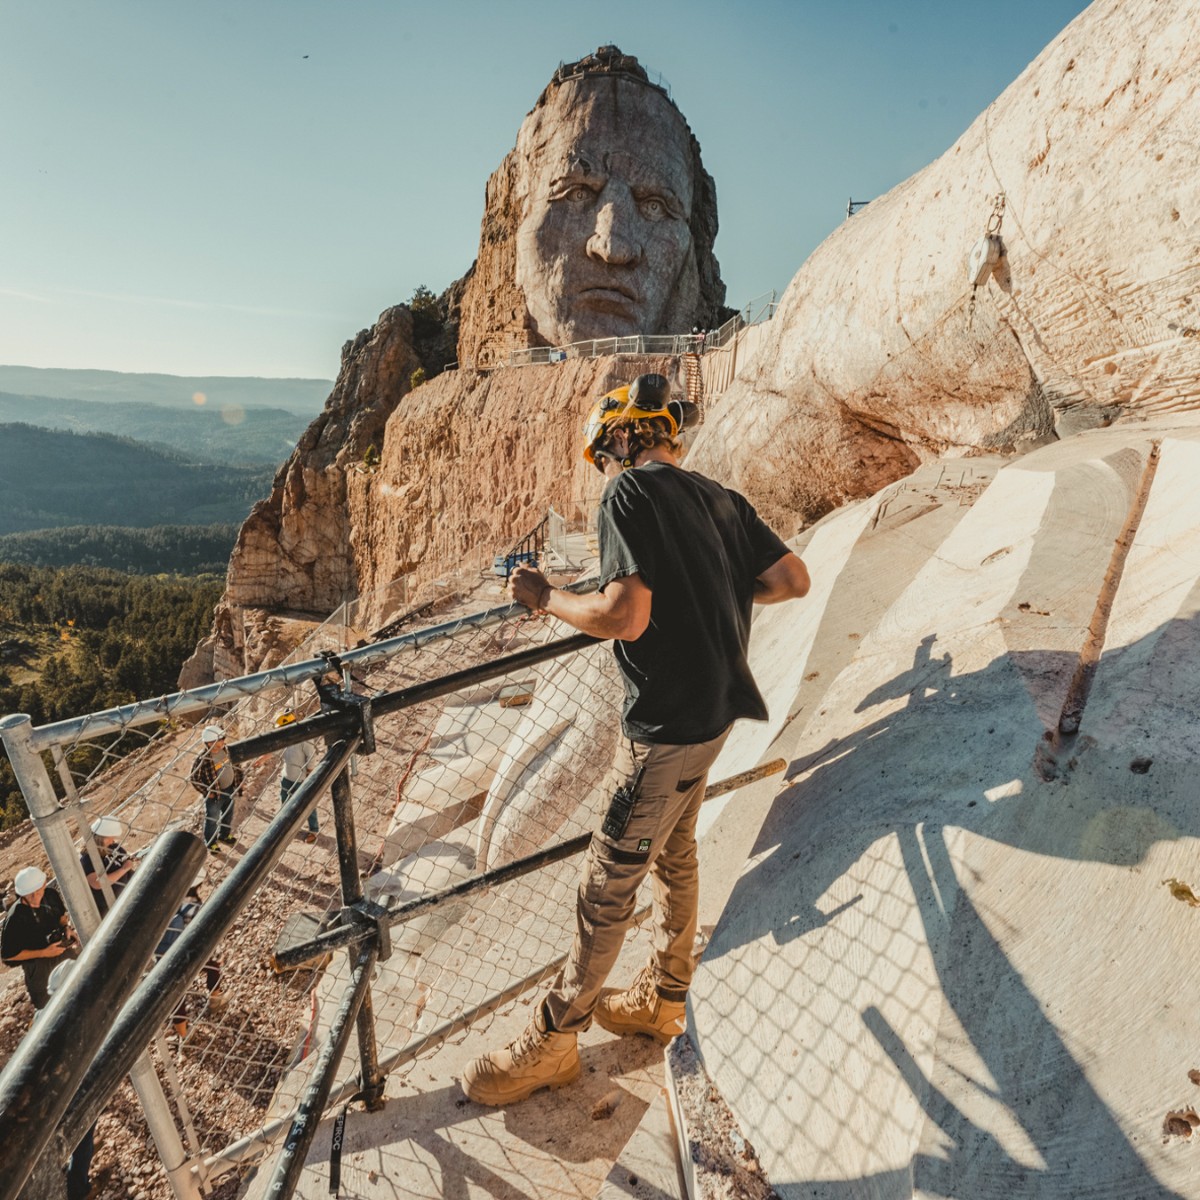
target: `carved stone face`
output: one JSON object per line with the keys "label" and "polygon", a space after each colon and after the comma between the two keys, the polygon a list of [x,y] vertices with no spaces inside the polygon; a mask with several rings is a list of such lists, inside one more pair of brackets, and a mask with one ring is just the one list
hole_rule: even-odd
{"label": "carved stone face", "polygon": [[530,115],[518,136],[520,221],[517,234],[517,279],[538,334],[552,345],[640,333],[681,332],[674,326],[695,311],[699,297],[699,281],[689,225],[694,189],[690,134],[671,103],[657,91],[631,79],[608,75],[587,77],[562,83],[553,99]]}

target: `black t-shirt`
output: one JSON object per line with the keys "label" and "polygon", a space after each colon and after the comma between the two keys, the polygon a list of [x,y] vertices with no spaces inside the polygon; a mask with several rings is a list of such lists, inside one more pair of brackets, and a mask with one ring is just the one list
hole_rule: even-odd
{"label": "black t-shirt", "polygon": [[[106,854],[102,852],[103,874],[107,875],[127,861],[129,856],[126,850],[118,843],[109,848]],[[92,886],[92,893],[101,915],[105,915],[108,909],[108,903],[101,886]],[[95,869],[90,855],[86,849],[80,854],[80,864],[85,877],[92,875]],[[131,880],[132,872],[110,883],[115,898]],[[100,883],[99,876],[96,884]]]}
{"label": "black t-shirt", "polygon": [[622,727],[627,737],[649,743],[692,744],[712,739],[737,718],[765,719],[768,713],[746,661],[756,578],[789,552],[780,538],[764,523],[744,497],[699,474],[664,463],[653,462],[621,473],[606,486],[599,507],[600,588],[616,578],[637,574],[653,592],[649,627],[635,642],[617,641],[613,645],[626,690]]}
{"label": "black t-shirt", "polygon": [[43,949],[53,941],[58,941],[63,934],[61,923],[66,907],[57,892],[47,889],[39,905],[36,909],[20,900],[9,911],[0,934],[0,958],[9,962],[13,956],[25,951]]}

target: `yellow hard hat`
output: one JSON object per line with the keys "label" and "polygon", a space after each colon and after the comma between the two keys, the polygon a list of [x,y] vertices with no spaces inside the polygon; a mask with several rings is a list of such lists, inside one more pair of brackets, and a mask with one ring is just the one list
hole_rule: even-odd
{"label": "yellow hard hat", "polygon": [[608,424],[622,420],[662,418],[669,423],[671,437],[677,436],[681,429],[692,426],[698,418],[696,406],[688,402],[670,399],[670,384],[662,374],[644,374],[635,379],[632,384],[619,387],[607,393],[596,402],[588,416],[583,429],[584,439],[583,458],[596,466],[596,447],[603,438]]}
{"label": "yellow hard hat", "polygon": [[296,722],[297,718],[294,712],[290,709],[286,709],[278,715],[275,721],[275,726],[280,727]]}

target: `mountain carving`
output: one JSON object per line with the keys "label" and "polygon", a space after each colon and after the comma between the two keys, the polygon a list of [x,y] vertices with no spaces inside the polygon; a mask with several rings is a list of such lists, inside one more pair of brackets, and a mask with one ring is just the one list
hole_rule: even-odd
{"label": "mountain carving", "polygon": [[513,350],[634,334],[676,333],[716,324],[726,293],[712,249],[718,226],[715,184],[702,165],[698,141],[663,87],[651,82],[636,58],[604,46],[594,54],[560,67],[521,126],[515,146],[488,181],[477,261],[465,288],[459,337],[459,362],[484,367],[502,364]]}
{"label": "mountain carving", "polygon": [[[687,462],[740,489],[787,535],[850,499],[868,496],[936,457],[1021,452],[1087,428],[1195,406],[1200,395],[1199,208],[1192,150],[1200,139],[1194,6],[1181,0],[1099,0],[1062,32],[941,158],[844,222],[800,268],[752,356],[743,353],[732,385],[711,400]],[[415,359],[408,311],[395,307],[347,347],[331,399],[242,530],[212,638],[190,666],[186,680],[233,675],[278,659],[286,647],[270,635],[272,614],[294,611],[323,616],[349,597],[375,592],[380,624],[447,571],[479,572],[554,507],[571,518],[593,508],[601,480],[579,459],[579,429],[592,397],[643,370],[663,369],[682,389],[687,371],[681,359],[625,356],[483,370],[522,346],[622,335],[634,319],[678,333],[711,320],[724,295],[711,249],[716,229],[715,193],[689,129],[663,91],[639,76],[635,60],[606,48],[559,71],[523,124],[515,148],[489,182],[478,262],[447,294],[459,327],[460,367],[410,390]],[[973,289],[966,274],[972,248],[990,233],[998,259]],[[648,154],[667,164],[645,188],[630,165]],[[615,112],[626,114],[635,136],[627,152],[612,143]]]}

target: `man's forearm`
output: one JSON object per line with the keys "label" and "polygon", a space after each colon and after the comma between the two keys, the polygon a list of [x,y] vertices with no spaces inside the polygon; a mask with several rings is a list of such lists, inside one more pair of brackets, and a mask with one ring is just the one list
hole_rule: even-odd
{"label": "man's forearm", "polygon": [[538,570],[519,566],[510,577],[509,590],[515,600],[533,610],[545,611],[584,633],[602,639],[637,640],[648,626],[651,608],[651,592],[637,574],[611,579],[602,591],[580,594],[553,588]]}
{"label": "man's forearm", "polygon": [[603,639],[621,638],[625,633],[628,623],[626,615],[615,611],[602,593],[577,594],[554,588],[547,584],[540,607],[545,611],[583,633]]}
{"label": "man's forearm", "polygon": [[55,945],[40,949],[32,949],[18,952],[2,960],[7,964],[12,964],[34,959],[52,957],[56,957],[63,952],[60,946]]}

